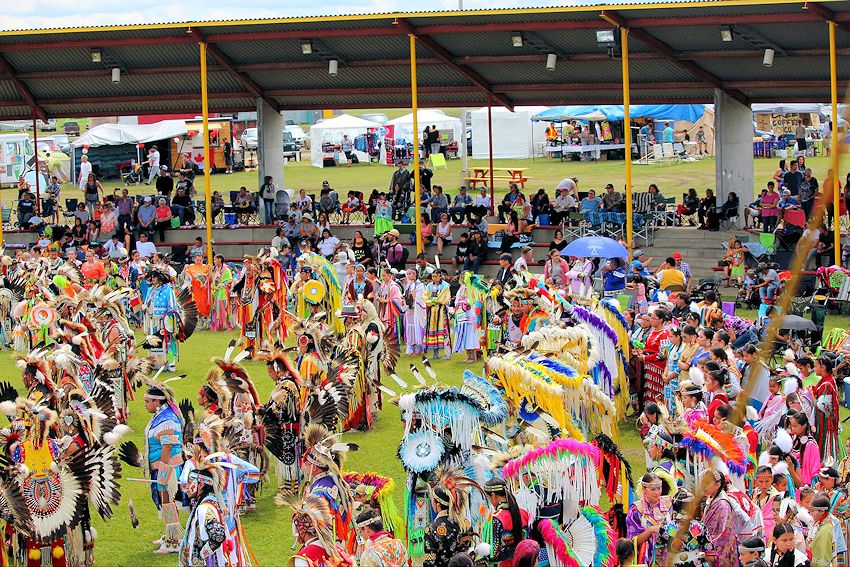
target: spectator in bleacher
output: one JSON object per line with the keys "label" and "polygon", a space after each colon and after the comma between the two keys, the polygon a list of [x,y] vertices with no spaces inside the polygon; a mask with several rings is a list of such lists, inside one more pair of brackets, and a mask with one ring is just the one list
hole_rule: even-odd
{"label": "spectator in bleacher", "polygon": [[369,225],[373,222],[373,218],[377,207],[378,201],[380,197],[380,193],[377,189],[373,189],[368,199],[367,206],[367,217],[366,221]]}
{"label": "spectator in bleacher", "polygon": [[427,167],[423,160],[419,165],[420,170],[419,174],[420,182],[420,186],[425,190],[429,192],[431,191],[432,185],[433,171]]}
{"label": "spectator in bleacher", "polygon": [[153,242],[149,241],[148,231],[139,233],[139,238],[136,243],[136,249],[142,259],[150,258],[158,252]]}
{"label": "spectator in bleacher", "polygon": [[124,245],[120,240],[118,234],[112,234],[110,240],[105,243],[104,246],[105,251],[108,257],[115,259],[120,259],[126,255],[126,249]]}
{"label": "spectator in bleacher", "polygon": [[76,211],[74,211],[74,217],[80,220],[83,224],[87,224],[90,218],[91,218],[91,214],[87,211],[84,203],[78,203]]}
{"label": "spectator in bleacher", "polygon": [[372,265],[373,260],[371,247],[364,237],[362,231],[358,230],[354,232],[354,234],[349,250],[354,262],[366,266]]}
{"label": "spectator in bleacher", "polygon": [[519,189],[517,184],[511,183],[509,187],[509,191],[502,200],[501,204],[498,207],[498,216],[500,224],[505,222],[505,215],[509,213],[512,209],[515,201],[520,194]]}
{"label": "spectator in bleacher", "polygon": [[591,189],[588,194],[585,198],[581,200],[581,213],[591,213],[596,212],[600,208],[602,204],[602,200],[598,197],[596,195],[595,191]]}
{"label": "spectator in bleacher", "polygon": [[336,253],[342,246],[340,239],[332,235],[331,231],[327,228],[324,228],[321,233],[321,237],[317,242],[316,246],[320,254],[330,261],[333,261]]}
{"label": "spectator in bleacher", "polygon": [[692,271],[688,263],[683,261],[682,255],[679,251],[672,253],[672,257],[674,260],[676,269],[680,271],[684,274],[685,278],[686,285],[686,289],[689,294],[693,280]]}
{"label": "spectator in bleacher", "polygon": [[[763,189],[754,202],[744,209],[745,224],[744,229],[754,228],[757,221],[761,222],[761,201],[763,196],[768,192],[767,189]],[[752,218],[752,224],[750,221]]]}
{"label": "spectator in bleacher", "polygon": [[321,233],[325,229],[331,230],[331,224],[329,221],[328,215],[324,212],[320,212],[316,221],[317,227],[318,232]]}
{"label": "spectator in bleacher", "polygon": [[549,258],[544,265],[544,280],[548,283],[559,288],[565,288],[568,282],[567,274],[570,268],[568,262],[562,258],[558,249],[554,248],[549,250]]}
{"label": "spectator in bleacher", "polygon": [[282,225],[283,233],[286,238],[292,243],[297,241],[299,235],[298,231],[299,225],[296,214],[290,214],[287,221]]}
{"label": "spectator in bleacher", "polygon": [[536,194],[531,198],[531,208],[532,222],[536,222],[541,214],[549,215],[551,224],[551,207],[550,200],[544,188],[540,188]]}
{"label": "spectator in bleacher", "polygon": [[348,196],[345,203],[342,207],[342,224],[350,224],[350,217],[351,213],[359,211],[361,204],[359,199],[355,191],[349,191]]}
{"label": "spectator in bleacher", "polygon": [[189,250],[187,254],[187,262],[190,262],[197,255],[201,255],[202,257],[206,257],[206,248],[203,243],[203,239],[200,237],[195,237],[193,246]]}
{"label": "spectator in bleacher", "polygon": [[28,229],[30,226],[30,220],[35,214],[35,203],[32,196],[32,193],[26,192],[18,202],[17,208],[18,226],[23,229]]}
{"label": "spectator in bleacher", "polygon": [[403,161],[396,161],[397,168],[394,172],[389,187],[391,191],[398,185],[404,192],[409,192],[411,188],[411,174],[405,167]]}
{"label": "spectator in bleacher", "polygon": [[514,212],[516,210],[519,221],[519,232],[522,233],[526,232],[530,224],[533,222],[532,217],[532,209],[530,205],[520,193],[515,200],[513,206]]}
{"label": "spectator in bleacher", "polygon": [[404,245],[399,242],[400,232],[396,229],[392,229],[383,235],[381,244],[382,254],[390,268],[400,272],[405,271]]}
{"label": "spectator in bleacher", "polygon": [[442,256],[444,245],[452,243],[452,226],[447,212],[443,212],[435,228],[437,245],[437,255]]}
{"label": "spectator in bleacher", "polygon": [[634,252],[632,264],[631,265],[631,270],[633,274],[638,274],[645,277],[650,275],[649,266],[653,259],[652,257],[648,257],[643,250],[638,250]]}
{"label": "spectator in bleacher", "polygon": [[724,220],[728,220],[739,216],[739,198],[735,192],[730,192],[726,200],[718,209],[716,214],[718,218],[714,224],[714,228],[719,228],[718,225],[719,221]]}
{"label": "spectator in bleacher", "polygon": [[158,205],[155,210],[155,226],[159,233],[160,242],[165,242],[165,230],[170,229],[173,216],[172,212],[165,198],[161,197],[158,201]]}
{"label": "spectator in bleacher", "polygon": [[211,218],[214,223],[219,214],[221,214],[225,207],[225,203],[223,197],[220,192],[214,190],[211,200]]}
{"label": "spectator in bleacher", "polygon": [[254,201],[253,194],[247,190],[246,186],[241,186],[237,194],[234,203],[237,215],[238,223],[247,224],[248,217],[254,210]]}
{"label": "spectator in bleacher", "polygon": [[788,172],[788,168],[786,164],[786,159],[780,159],[778,164],[778,168],[773,175],[773,179],[777,186],[781,188],[784,183],[784,175]]}
{"label": "spectator in bleacher", "polygon": [[[811,168],[805,168],[803,179],[800,184],[800,204],[805,213],[807,221],[811,216],[812,210],[815,203],[818,192],[819,186],[817,178],[813,177]],[[830,186],[828,190],[833,189]]]}
{"label": "spectator in bleacher", "polygon": [[139,235],[143,232],[152,232],[154,228],[154,223],[156,220],[156,207],[154,207],[150,196],[146,196],[142,202],[136,215],[139,221],[138,226]]}
{"label": "spectator in bleacher", "polygon": [[128,190],[126,188],[122,190],[121,196],[117,199],[115,204],[117,209],[117,221],[118,229],[124,231],[128,231],[132,225],[133,217],[133,213],[135,202],[133,198],[129,196]]}
{"label": "spectator in bleacher", "polygon": [[100,233],[105,237],[110,236],[117,231],[118,221],[114,205],[110,202],[104,203],[100,219]]}
{"label": "spectator in bleacher", "polygon": [[[653,183],[648,186],[647,192],[654,195],[653,201],[655,210],[663,211],[666,207],[665,198],[655,183]],[[622,209],[625,210],[625,204]]]}
{"label": "spectator in bleacher", "polygon": [[795,196],[799,195],[800,185],[805,175],[799,170],[797,161],[790,161],[789,169],[783,176],[783,189],[787,189],[791,191],[791,195]]}
{"label": "spectator in bleacher", "polygon": [[[821,267],[822,265],[829,266],[833,264],[834,250],[834,233],[826,229],[825,223],[821,223],[818,240],[815,244],[814,251],[815,262],[814,269]],[[823,264],[824,258],[826,259]]]}
{"label": "spectator in bleacher", "polygon": [[655,273],[656,278],[658,281],[659,289],[665,291],[685,291],[686,285],[686,281],[684,275],[680,270],[676,269],[674,258],[668,256]]}
{"label": "spectator in bleacher", "polygon": [[706,230],[713,228],[710,221],[709,213],[716,213],[716,209],[717,205],[715,196],[713,190],[709,188],[710,189],[706,189],[706,196],[700,202],[697,212],[699,223],[699,229]]}
{"label": "spectator in bleacher", "polygon": [[470,208],[473,202],[472,197],[467,193],[467,189],[465,186],[461,186],[458,193],[454,198],[453,203],[449,211],[452,221],[456,224],[462,224],[467,217]]}
{"label": "spectator in bleacher", "polygon": [[569,244],[563,237],[563,231],[557,228],[554,232],[553,239],[549,246],[549,250],[558,250],[559,254]]}
{"label": "spectator in bleacher", "polygon": [[625,206],[623,196],[622,194],[616,191],[613,184],[608,183],[605,188],[606,192],[602,199],[603,208],[608,212],[621,213],[625,211]]}
{"label": "spectator in bleacher", "polygon": [[46,189],[47,199],[50,203],[45,202],[44,207],[46,210],[49,206],[52,213],[54,223],[58,223],[58,207],[60,202],[61,186],[58,182],[58,178],[55,176],[51,176],[51,182]]}
{"label": "spectator in bleacher", "polygon": [[556,187],[555,191],[557,195],[563,189],[567,189],[570,194],[577,200],[578,190],[578,178],[574,177],[572,178],[568,178],[562,179]]}
{"label": "spectator in bleacher", "polygon": [[178,180],[175,187],[177,189],[183,189],[185,194],[190,197],[194,197],[195,193],[195,189],[191,177],[186,174],[181,170],[178,175]]}
{"label": "spectator in bleacher", "polygon": [[470,240],[468,233],[462,232],[456,246],[455,254],[452,258],[452,264],[455,275],[458,275],[458,264],[464,265],[467,263],[469,250]]}
{"label": "spectator in bleacher", "polygon": [[503,252],[499,258],[499,269],[495,278],[495,281],[502,285],[506,289],[514,287],[514,279],[515,273],[512,267],[512,263],[513,259],[511,253]]}
{"label": "spectator in bleacher", "polygon": [[312,246],[314,246],[319,236],[318,228],[314,222],[311,214],[307,213],[302,215],[298,228],[298,237],[302,240],[308,240]]}
{"label": "spectator in bleacher", "polygon": [[259,190],[260,197],[263,204],[263,222],[266,224],[272,224],[275,219],[275,202],[277,190],[276,186],[274,184],[272,176],[265,176],[264,181]]}
{"label": "spectator in bleacher", "polygon": [[559,190],[556,195],[553,205],[552,219],[551,221],[553,225],[561,225],[568,218],[569,213],[577,211],[578,207],[576,200],[570,192],[569,188],[566,187]]}
{"label": "spectator in bleacher", "polygon": [[313,214],[313,204],[312,199],[308,194],[307,196],[306,190],[302,188],[299,191],[299,195],[295,201],[291,206],[292,209],[300,212],[302,215],[306,213]]}
{"label": "spectator in bleacher", "polygon": [[178,217],[181,225],[194,223],[194,210],[192,206],[192,201],[182,188],[178,188],[174,197],[171,203],[172,213]]}
{"label": "spectator in bleacher", "polygon": [[602,268],[603,290],[606,295],[612,295],[623,291],[626,286],[626,274],[621,259],[617,258],[611,258],[604,263]]}
{"label": "spectator in bleacher", "polygon": [[95,221],[94,219],[90,219],[86,227],[86,240],[90,245],[96,243],[94,242],[99,242],[100,236],[100,228],[99,221]]}
{"label": "spectator in bleacher", "polygon": [[778,204],[781,198],[776,189],[775,185],[772,181],[767,184],[768,189],[767,193],[763,194],[761,198],[761,210],[762,228],[763,232],[774,232],[777,225],[779,214]]}
{"label": "spectator in bleacher", "polygon": [[270,246],[278,251],[282,251],[284,245],[290,245],[289,241],[286,235],[284,228],[279,226],[275,231],[275,236],[271,240]]}
{"label": "spectator in bleacher", "polygon": [[469,226],[471,229],[479,231],[482,235],[482,239],[486,242],[489,229],[489,225],[486,218],[476,215],[474,215],[470,221]]}
{"label": "spectator in bleacher", "polygon": [[484,219],[489,213],[492,202],[487,187],[482,186],[479,190],[479,194],[473,199],[473,203],[470,209],[470,215],[477,215]]}
{"label": "spectator in bleacher", "polygon": [[487,244],[481,232],[474,229],[471,233],[470,242],[468,247],[466,259],[463,265],[463,271],[470,270],[474,273],[478,273],[481,265],[486,259],[487,251]]}
{"label": "spectator in bleacher", "polygon": [[677,211],[679,218],[679,223],[681,226],[681,216],[690,216],[697,213],[700,207],[700,201],[695,188],[689,188],[687,195],[684,196],[682,204],[678,206]]}
{"label": "spectator in bleacher", "polygon": [[520,231],[519,229],[520,223],[517,213],[514,209],[509,212],[509,219],[503,232],[500,249],[504,253],[509,253],[514,243],[518,242]]}
{"label": "spectator in bleacher", "polygon": [[435,185],[433,187],[433,191],[431,197],[428,202],[430,206],[430,213],[432,218],[432,222],[439,223],[442,217],[443,213],[448,213],[449,203],[448,197],[446,197],[441,186]]}
{"label": "spectator in bleacher", "polygon": [[174,181],[170,174],[166,165],[161,165],[159,168],[158,175],[155,184],[157,194],[166,198],[170,198],[171,193],[174,188]]}
{"label": "spectator in bleacher", "polygon": [[434,243],[434,224],[432,223],[429,215],[423,215],[421,220],[421,224],[420,237],[422,240],[423,246],[428,246]]}
{"label": "spectator in bleacher", "polygon": [[381,192],[375,209],[374,232],[374,236],[379,236],[387,232],[393,228],[393,212],[392,205],[388,200],[385,194]]}
{"label": "spectator in bleacher", "polygon": [[759,296],[763,304],[772,301],[779,288],[780,281],[777,272],[766,263],[763,262],[758,265],[757,269],[759,274],[760,282],[753,287],[753,289],[758,289]]}
{"label": "spectator in bleacher", "polygon": [[782,197],[777,204],[779,211],[779,217],[783,219],[785,210],[796,210],[800,209],[799,201],[793,195],[790,189],[785,188],[782,193]]}
{"label": "spectator in bleacher", "polygon": [[532,247],[524,246],[521,250],[520,255],[514,263],[513,267],[515,272],[520,273],[529,272],[529,263],[534,264],[533,253]]}
{"label": "spectator in bleacher", "polygon": [[87,243],[86,237],[87,231],[87,225],[84,224],[79,217],[74,217],[74,223],[70,231],[73,240],[72,241],[73,246],[77,248]]}
{"label": "spectator in bleacher", "polygon": [[321,215],[322,212],[329,216],[338,210],[338,201],[335,200],[332,195],[330,189],[323,188],[320,193],[320,197],[317,209]]}

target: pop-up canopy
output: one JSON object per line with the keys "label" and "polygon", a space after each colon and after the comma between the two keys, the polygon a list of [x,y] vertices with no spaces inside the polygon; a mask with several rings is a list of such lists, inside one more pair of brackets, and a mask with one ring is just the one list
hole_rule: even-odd
{"label": "pop-up canopy", "polygon": [[377,129],[381,127],[379,123],[346,114],[315,124],[310,128],[311,144],[311,163],[317,167],[323,167],[323,159],[322,142],[329,142],[338,145],[342,140],[344,135],[348,135],[349,139],[353,141],[355,137],[366,133],[371,129]]}
{"label": "pop-up canopy", "polygon": [[185,135],[187,131],[186,121],[182,120],[165,120],[156,123],[144,125],[138,125],[111,123],[96,126],[72,142],[72,147],[79,148],[86,146],[93,147],[112,145],[135,144],[152,142]]}

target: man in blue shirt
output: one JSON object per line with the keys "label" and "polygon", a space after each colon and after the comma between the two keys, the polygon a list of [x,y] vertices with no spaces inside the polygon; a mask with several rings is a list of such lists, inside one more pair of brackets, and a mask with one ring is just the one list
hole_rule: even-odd
{"label": "man in blue shirt", "polygon": [[663,131],[663,143],[668,143],[666,142],[673,143],[674,141],[674,129],[670,126],[669,122],[665,122],[665,127]]}
{"label": "man in blue shirt", "polygon": [[626,274],[619,258],[611,258],[602,266],[602,275],[604,283],[604,289],[605,295],[610,295],[625,289],[626,279]]}
{"label": "man in blue shirt", "polygon": [[633,260],[631,264],[632,272],[634,274],[638,274],[642,276],[649,276],[650,274],[648,267],[653,258],[647,258],[645,253],[641,250],[636,250],[633,256]]}

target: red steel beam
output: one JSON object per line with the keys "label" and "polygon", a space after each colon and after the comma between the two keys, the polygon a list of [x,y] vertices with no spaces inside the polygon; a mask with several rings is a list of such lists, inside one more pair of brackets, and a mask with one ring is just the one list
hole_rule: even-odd
{"label": "red steel beam", "polygon": [[839,20],[839,14],[838,14],[829,8],[819,3],[813,2],[807,2],[803,5],[803,9],[816,16],[817,18],[822,19],[828,22],[834,22],[837,26],[850,33],[850,22]]}
{"label": "red steel beam", "polygon": [[639,27],[632,27],[630,22],[616,12],[603,10],[600,17],[613,25],[629,28],[629,35],[641,42],[651,49],[663,55],[674,64],[693,75],[707,82],[716,88],[720,89],[743,104],[749,104],[746,97],[742,92],[735,89],[724,88],[721,78],[690,60],[682,60],[674,50],[668,45]]}
{"label": "red steel beam", "polygon": [[31,109],[35,116],[45,122],[47,121],[47,114],[35,99],[27,85],[15,75],[15,71],[6,58],[0,55],[0,69],[4,74],[6,79],[11,81],[15,89],[21,97]]}
{"label": "red steel beam", "polygon": [[459,74],[477,86],[501,105],[513,111],[513,105],[509,98],[502,95],[498,95],[493,92],[489,82],[485,79],[476,71],[465,65],[454,63],[455,56],[429,36],[425,35],[418,35],[418,30],[405,19],[397,19],[397,25],[407,33],[416,36],[418,42],[427,48],[432,54],[455,70]]}
{"label": "red steel beam", "polygon": [[256,98],[260,98],[264,101],[277,112],[280,112],[280,105],[273,98],[266,95],[263,91],[262,87],[246,74],[236,69],[234,62],[213,43],[210,43],[204,33],[197,29],[193,29],[191,33],[200,43],[207,43],[207,52],[238,82],[251,94]]}

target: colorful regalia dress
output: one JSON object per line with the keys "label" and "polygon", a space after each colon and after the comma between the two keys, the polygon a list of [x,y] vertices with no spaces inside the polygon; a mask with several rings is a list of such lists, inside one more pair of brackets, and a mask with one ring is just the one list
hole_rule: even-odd
{"label": "colorful regalia dress", "polygon": [[467,293],[466,285],[462,284],[459,289],[455,298],[455,337],[453,345],[453,352],[457,353],[467,351],[476,351],[481,348],[480,341],[480,334],[478,324],[478,314],[475,306],[470,303]]}
{"label": "colorful regalia dress", "polygon": [[406,347],[406,355],[422,354],[424,350],[424,344],[427,309],[423,296],[426,286],[418,280],[405,280],[404,291],[403,315],[404,327],[404,339]]}
{"label": "colorful regalia dress", "polygon": [[837,386],[834,378],[829,374],[824,374],[812,391],[815,402],[815,435],[822,459],[836,461],[843,457],[843,447],[838,439],[839,418],[838,411],[839,407]]}
{"label": "colorful regalia dress", "polygon": [[447,308],[451,298],[449,284],[443,280],[438,283],[427,283],[423,298],[427,308],[425,346],[426,350],[433,350],[435,357],[439,350],[444,348],[449,352],[451,345],[448,323]]}
{"label": "colorful regalia dress", "polygon": [[186,528],[179,552],[179,567],[193,567],[197,566],[212,567],[228,567],[245,564],[232,561],[231,557],[234,546],[225,524],[225,515],[214,494],[207,494],[192,510],[186,524]]}
{"label": "colorful regalia dress", "polygon": [[144,463],[145,476],[151,480],[151,496],[165,523],[165,531],[162,539],[163,545],[174,546],[178,544],[182,530],[179,519],[176,501],[178,481],[182,472],[183,462],[183,450],[182,421],[172,402],[168,401],[159,406],[145,429],[145,457]]}
{"label": "colorful regalia dress", "polygon": [[658,397],[663,394],[663,383],[662,376],[666,363],[664,356],[664,344],[667,340],[667,332],[664,328],[660,330],[653,330],[649,332],[643,351],[644,356],[643,407],[650,403],[656,403]]}
{"label": "colorful regalia dress", "polygon": [[[644,498],[633,503],[630,508],[626,518],[627,537],[633,538],[641,534],[648,528],[659,525],[665,525],[670,522],[672,503],[669,496],[662,496],[657,504],[652,505]],[[658,535],[654,534],[638,547],[638,553],[634,559],[636,563],[649,566],[662,563],[659,551],[656,547]]]}
{"label": "colorful regalia dress", "polygon": [[738,567],[739,563],[738,556],[738,540],[735,528],[735,522],[736,514],[729,496],[722,491],[716,496],[708,500],[703,515],[703,520],[706,530],[706,534],[716,553],[716,559],[715,566],[720,567]]}
{"label": "colorful regalia dress", "polygon": [[162,342],[160,346],[151,349],[152,353],[169,365],[176,365],[179,353],[178,346],[178,334],[180,327],[178,304],[174,289],[170,283],[164,283],[153,287],[148,295],[145,305],[144,331],[149,335],[156,335],[160,337]]}
{"label": "colorful regalia dress", "polygon": [[189,264],[184,269],[183,273],[187,279],[186,283],[190,285],[193,298],[197,307],[199,316],[206,320],[210,317],[211,309],[211,290],[210,269],[208,265],[204,264]]}
{"label": "colorful regalia dress", "polygon": [[390,338],[396,344],[400,343],[402,336],[402,305],[403,299],[401,290],[398,284],[394,280],[387,283],[383,282],[377,286],[375,305],[377,309],[379,317],[386,330],[386,338]]}
{"label": "colorful regalia dress", "polygon": [[[513,533],[513,525],[511,515],[505,503],[499,510],[493,518],[493,539],[491,556],[493,565],[498,565],[501,567],[511,567],[516,547],[519,542],[514,540]],[[524,510],[520,509],[520,514],[523,524],[523,534],[527,533],[528,523],[528,513]]]}
{"label": "colorful regalia dress", "polygon": [[424,556],[423,567],[445,567],[453,556],[461,550],[460,536],[461,532],[460,526],[454,521],[450,519],[446,511],[440,511],[426,529],[424,544]]}
{"label": "colorful regalia dress", "polygon": [[211,315],[210,328],[214,331],[225,331],[230,330],[229,309],[230,286],[233,280],[233,275],[229,266],[223,264],[219,267],[214,267],[212,271],[211,286],[212,284],[211,295]]}

